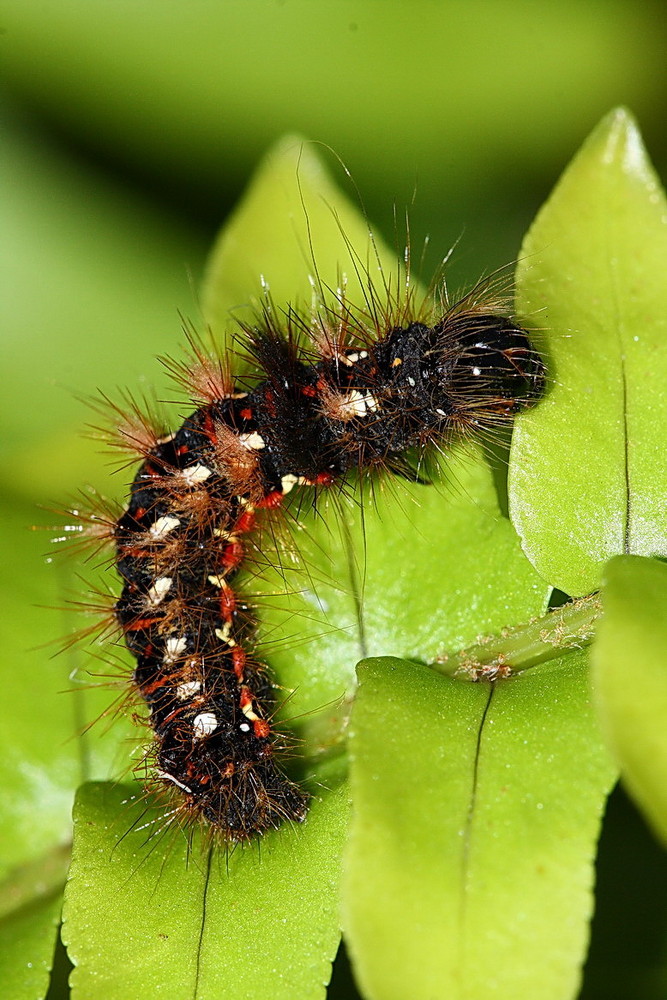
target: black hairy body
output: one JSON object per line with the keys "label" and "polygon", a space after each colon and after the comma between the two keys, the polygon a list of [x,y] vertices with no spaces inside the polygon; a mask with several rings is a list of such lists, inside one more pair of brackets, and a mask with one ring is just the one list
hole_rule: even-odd
{"label": "black hairy body", "polygon": [[114,611],[136,663],[132,682],[148,708],[155,743],[148,757],[153,780],[178,791],[184,814],[203,817],[228,841],[244,840],[288,820],[301,821],[307,813],[307,795],[283,773],[281,759],[288,748],[286,737],[273,725],[274,693],[266,665],[253,656],[254,621],[234,580],[246,557],[246,535],[279,508],[292,489],[319,490],[340,481],[349,469],[405,469],[405,452],[433,445],[442,449],[463,437],[506,425],[516,411],[540,398],[545,371],[525,332],[508,318],[465,300],[435,321],[398,322],[379,333],[355,324],[355,341],[331,331],[330,317],[324,317],[309,349],[300,349],[291,333],[276,326],[269,312],[257,328],[247,330],[258,371],[251,386],[236,385],[199,352],[196,357],[205,398],[175,434],[141,440],[143,461],[132,484],[127,510],[112,526],[123,589]]}

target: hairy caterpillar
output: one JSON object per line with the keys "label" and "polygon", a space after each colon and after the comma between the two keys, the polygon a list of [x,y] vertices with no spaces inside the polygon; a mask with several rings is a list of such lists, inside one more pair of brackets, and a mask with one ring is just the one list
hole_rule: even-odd
{"label": "hairy caterpillar", "polygon": [[[180,795],[179,811],[187,818],[202,817],[227,841],[244,841],[286,820],[302,821],[307,811],[307,796],[281,769],[287,739],[272,723],[275,701],[268,668],[253,655],[254,616],[234,580],[246,557],[247,535],[277,512],[292,489],[318,491],[341,481],[349,470],[387,469],[414,476],[407,455],[432,445],[444,449],[469,434],[479,435],[507,424],[518,410],[540,398],[545,368],[523,329],[500,312],[500,303],[477,289],[455,304],[430,302],[417,314],[408,307],[383,312],[354,310],[342,299],[306,319],[289,310],[280,321],[269,304],[254,324],[243,328],[257,370],[250,381],[233,380],[226,360],[210,356],[196,339],[189,362],[171,366],[177,379],[188,386],[196,408],[175,433],[162,434],[138,411],[120,429],[121,439],[144,459],[131,485],[127,510],[101,530],[98,522],[90,531],[112,537],[123,590],[115,605],[115,618],[136,661],[131,683],[148,708],[154,742],[147,759],[152,780]],[[307,347],[298,346],[305,329],[310,336]]]}

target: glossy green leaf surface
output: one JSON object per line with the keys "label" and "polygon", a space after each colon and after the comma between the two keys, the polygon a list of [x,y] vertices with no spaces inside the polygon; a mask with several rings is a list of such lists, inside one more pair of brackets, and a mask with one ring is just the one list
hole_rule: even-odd
{"label": "glossy green leaf surface", "polygon": [[593,682],[599,716],[611,750],[619,764],[624,781],[659,837],[667,842],[667,563],[639,557],[626,556],[612,559],[605,569],[602,589],[604,614],[593,651]]}
{"label": "glossy green leaf surface", "polygon": [[180,830],[169,828],[167,811],[128,801],[131,788],[95,783],[82,787],[75,810],[75,851],[64,911],[63,935],[71,958],[78,966],[72,977],[73,1000],[102,996],[111,1000],[135,1000],[139,983],[142,1000],[166,996],[173,1000],[255,1000],[323,997],[338,943],[338,888],[341,846],[347,823],[346,793],[339,769],[331,768],[322,775],[328,787],[319,787],[304,827],[281,829],[248,846],[231,850],[204,848],[197,837],[190,850]]}
{"label": "glossy green leaf surface", "polygon": [[587,945],[595,848],[605,797],[616,775],[601,742],[589,700],[586,655],[572,654],[547,669],[537,668],[509,682],[475,685],[441,677],[420,666],[391,658],[364,661],[358,668],[360,684],[351,722],[350,748],[353,819],[347,851],[343,911],[345,931],[363,993],[367,1000],[410,1000],[538,997],[542,1000],[574,998]]}
{"label": "glossy green leaf surface", "polygon": [[667,254],[667,201],[645,152],[638,130],[628,113],[618,109],[600,123],[566,171],[524,240],[517,276],[517,307],[526,324],[542,328],[551,385],[542,404],[516,421],[510,480],[510,510],[527,555],[545,579],[571,595],[580,595],[598,587],[603,563],[616,553],[667,554],[667,466],[664,460],[664,436],[667,420],[667,286],[664,277]]}

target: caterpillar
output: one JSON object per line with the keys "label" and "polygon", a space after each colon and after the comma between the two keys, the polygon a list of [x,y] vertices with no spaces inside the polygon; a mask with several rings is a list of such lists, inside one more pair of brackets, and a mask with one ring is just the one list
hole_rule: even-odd
{"label": "caterpillar", "polygon": [[174,433],[162,434],[140,411],[119,433],[142,456],[124,513],[107,523],[122,587],[113,613],[135,662],[131,684],[147,708],[154,741],[146,759],[152,783],[179,796],[178,810],[187,819],[202,818],[222,840],[239,843],[288,821],[301,822],[307,814],[308,796],[283,770],[289,741],[273,720],[277,701],[269,670],[253,651],[254,615],[235,578],[247,560],[248,542],[259,527],[275,516],[292,490],[320,492],[342,482],[349,470],[386,469],[415,477],[408,456],[434,446],[442,450],[471,434],[478,436],[508,424],[516,412],[541,398],[546,371],[525,330],[500,311],[500,302],[474,291],[457,302],[434,301],[411,318],[409,310],[355,311],[342,299],[306,318],[289,309],[279,320],[270,304],[242,332],[257,370],[251,381],[232,378],[228,361],[210,355],[195,338],[188,362],[172,365],[172,375],[190,387],[194,410]]}

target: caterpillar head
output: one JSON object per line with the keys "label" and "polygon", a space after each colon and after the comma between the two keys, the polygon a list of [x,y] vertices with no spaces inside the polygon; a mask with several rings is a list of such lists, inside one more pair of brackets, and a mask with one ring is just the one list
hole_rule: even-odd
{"label": "caterpillar head", "polygon": [[545,368],[543,360],[532,345],[525,331],[509,318],[490,314],[469,317],[463,329],[457,331],[457,347],[455,360],[447,351],[445,363],[447,369],[446,376],[456,396],[473,409],[504,415],[511,415],[536,402],[543,395],[545,384]]}

